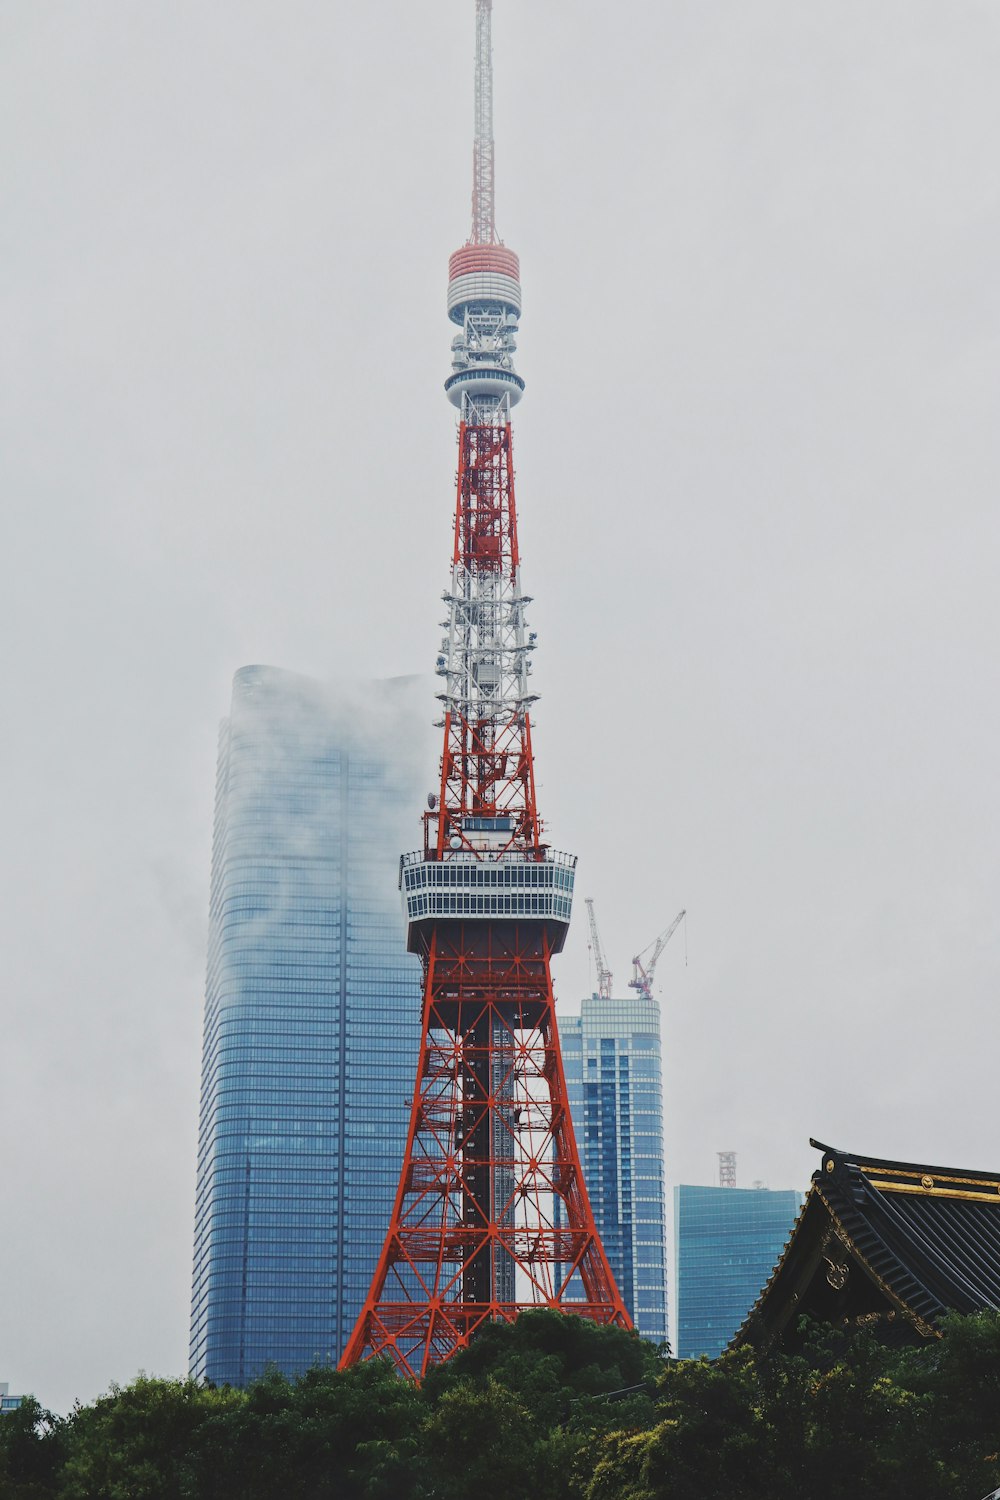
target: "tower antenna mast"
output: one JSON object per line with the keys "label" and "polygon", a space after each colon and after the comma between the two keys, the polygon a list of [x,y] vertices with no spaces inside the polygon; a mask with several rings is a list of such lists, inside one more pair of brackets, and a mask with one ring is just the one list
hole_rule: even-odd
{"label": "tower antenna mast", "polygon": [[495,226],[495,152],[493,130],[493,80],[491,24],[492,18],[492,0],[476,0],[475,128],[473,158],[472,232],[470,244],[489,245],[498,243]]}

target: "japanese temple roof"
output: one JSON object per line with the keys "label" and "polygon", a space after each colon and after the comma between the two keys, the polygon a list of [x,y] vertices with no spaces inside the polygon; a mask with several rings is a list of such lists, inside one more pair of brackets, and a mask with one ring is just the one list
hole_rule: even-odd
{"label": "japanese temple roof", "polygon": [[776,1269],[732,1342],[766,1347],[786,1337],[802,1313],[842,1325],[895,1322],[900,1335],[933,1336],[939,1319],[949,1312],[969,1313],[1000,1305],[1000,1174],[891,1161],[830,1148],[814,1140],[810,1142],[824,1157]]}

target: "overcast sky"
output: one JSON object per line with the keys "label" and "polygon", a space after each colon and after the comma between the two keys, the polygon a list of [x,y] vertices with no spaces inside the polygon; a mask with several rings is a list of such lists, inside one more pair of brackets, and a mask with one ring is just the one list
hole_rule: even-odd
{"label": "overcast sky", "polygon": [[[996,0],[496,0],[495,20],[498,228],[521,257],[525,305],[518,364],[529,385],[515,425],[525,586],[535,597],[538,789],[553,842],[580,855],[578,896],[593,895],[616,977],[683,905],[690,923],[661,959],[669,1181],[713,1182],[718,1149],[738,1150],[740,1182],[804,1187],[817,1160],[807,1140],[936,1164],[1000,1169],[1000,1130],[994,1120],[998,982],[998,525],[1000,6]],[[455,456],[444,296],[447,256],[469,233],[473,0],[86,0],[0,0],[0,325],[6,827],[2,901],[0,1377],[61,1410],[143,1370],[179,1374],[186,1364],[199,1055],[216,733],[236,667],[263,661],[317,676],[410,674],[432,667],[448,559]],[[564,1005],[591,987],[583,899],[555,979]]]}

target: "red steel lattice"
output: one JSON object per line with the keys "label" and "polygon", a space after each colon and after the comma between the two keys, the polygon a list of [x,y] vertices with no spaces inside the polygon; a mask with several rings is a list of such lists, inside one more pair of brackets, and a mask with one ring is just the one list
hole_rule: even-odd
{"label": "red steel lattice", "polygon": [[[481,917],[433,915],[410,924],[410,945],[425,961],[423,1030],[406,1152],[388,1233],[365,1305],[343,1356],[342,1367],[375,1355],[389,1355],[403,1374],[415,1378],[462,1347],[484,1321],[513,1320],[524,1308],[546,1306],[630,1328],[631,1324],[595,1227],[570,1117],[556,1024],[549,958],[562,944],[566,927],[548,914],[504,916],[495,910]],[[526,699],[495,679],[493,700],[449,678],[439,807],[425,815],[424,862],[454,876],[457,887],[474,888],[478,871],[509,870],[531,890],[534,873],[552,867],[554,857],[540,840]],[[512,618],[512,641],[520,629],[517,533],[509,421],[494,425],[462,424],[453,559],[453,607],[477,628],[464,633],[458,655],[447,664],[475,674],[477,662],[499,660],[498,676],[524,681],[515,643],[507,654],[494,644]],[[484,821],[504,827],[487,845],[476,827]],[[481,710],[490,701],[501,706],[489,715]],[[566,1296],[577,1272],[575,1299]],[[503,899],[487,893],[486,906]]]}
{"label": "red steel lattice", "polygon": [[485,1321],[513,1321],[525,1308],[548,1307],[628,1328],[632,1326],[596,1230],[570,1117],[555,1016],[549,959],[563,946],[569,920],[575,860],[547,848],[538,815],[531,740],[529,662],[535,639],[526,629],[517,532],[510,410],[524,388],[512,365],[521,303],[518,258],[496,240],[493,207],[491,0],[476,0],[476,124],[472,237],[450,260],[449,318],[459,327],[446,392],[460,410],[458,478],[447,630],[438,659],[444,731],[440,784],[424,817],[424,848],[400,862],[410,947],[424,962],[423,1026],[404,1162],[382,1254],[340,1366],[379,1356],[390,1357],[402,1373],[414,1379],[461,1348]]}

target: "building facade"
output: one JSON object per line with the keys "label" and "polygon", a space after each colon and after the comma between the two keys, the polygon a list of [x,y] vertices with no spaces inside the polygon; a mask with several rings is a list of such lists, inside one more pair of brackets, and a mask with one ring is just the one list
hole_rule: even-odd
{"label": "building facade", "polygon": [[398,888],[399,851],[410,843],[427,768],[425,687],[415,679],[332,686],[274,668],[247,667],[235,676],[230,716],[222,725],[218,760],[201,1097],[190,1355],[193,1376],[241,1386],[272,1365],[289,1375],[339,1358],[367,1289],[389,1216],[402,1158],[420,1027],[420,963],[406,952]]}
{"label": "building facade", "polygon": [[648,998],[604,999],[596,995],[582,1000],[580,1016],[559,1016],[558,1021],[570,1108],[597,1227],[624,1302],[639,1332],[654,1343],[668,1338],[663,1120],[659,1005]]}
{"label": "building facade", "polygon": [[9,1391],[9,1383],[5,1382],[0,1382],[0,1413],[16,1410],[22,1405],[23,1396],[11,1395]]}
{"label": "building facade", "polygon": [[676,1353],[678,1358],[718,1357],[737,1332],[770,1276],[789,1237],[802,1200],[798,1191],[679,1185],[674,1190],[674,1211],[677,1314]]}

